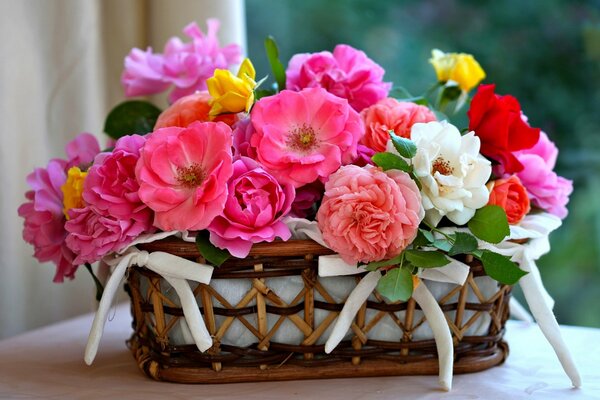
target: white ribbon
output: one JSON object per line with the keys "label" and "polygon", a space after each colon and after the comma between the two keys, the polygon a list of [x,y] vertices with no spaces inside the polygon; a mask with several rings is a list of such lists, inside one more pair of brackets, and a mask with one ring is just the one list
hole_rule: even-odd
{"label": "white ribbon", "polygon": [[[212,340],[199,310],[197,302],[189,285],[185,280],[191,280],[201,283],[208,284],[211,279],[213,266],[196,263],[168,253],[160,252],[150,253],[138,250],[135,246],[137,244],[150,242],[181,233],[175,232],[162,232],[154,235],[144,235],[118,254],[102,259],[107,264],[114,267],[112,274],[108,280],[91,328],[85,352],[85,362],[90,366],[96,356],[110,307],[121,282],[129,266],[145,267],[163,277],[175,290],[179,297],[184,316],[194,341],[200,351],[205,351],[212,346]],[[189,240],[187,233],[183,233],[184,239]]]}

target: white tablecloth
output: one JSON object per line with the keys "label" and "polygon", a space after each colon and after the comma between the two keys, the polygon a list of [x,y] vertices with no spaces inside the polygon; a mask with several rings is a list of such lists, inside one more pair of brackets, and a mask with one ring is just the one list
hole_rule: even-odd
{"label": "white tablecloth", "polygon": [[453,390],[448,393],[439,391],[436,376],[364,378],[219,385],[187,385],[156,382],[145,377],[139,370],[124,342],[131,333],[131,317],[126,304],[116,308],[114,319],[108,322],[95,363],[90,368],[84,364],[83,353],[93,315],[90,314],[0,341],[0,399],[64,399],[79,398],[88,400],[104,398],[125,399],[226,399],[235,398],[268,400],[291,399],[446,399],[529,399],[600,398],[600,329],[563,326],[562,332],[581,370],[583,381],[583,389],[571,389],[569,381],[562,371],[556,357],[536,326],[509,321],[507,338],[510,348],[510,356],[504,365],[480,373],[455,376]]}

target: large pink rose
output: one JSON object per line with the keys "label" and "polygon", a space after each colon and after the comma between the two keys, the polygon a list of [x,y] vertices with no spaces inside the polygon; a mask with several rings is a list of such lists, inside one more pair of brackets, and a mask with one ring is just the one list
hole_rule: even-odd
{"label": "large pink rose", "polygon": [[[573,190],[573,185],[572,181],[559,176],[553,171],[555,166],[558,154],[558,149],[545,133],[541,131],[538,142],[532,148],[515,152],[513,154],[518,161],[523,165],[523,169],[516,174],[526,189],[532,204],[557,216],[564,219],[568,213],[566,206],[569,200],[569,197]],[[497,175],[505,177],[509,176],[500,165],[494,171]]]}
{"label": "large pink rose", "polygon": [[418,187],[407,173],[395,170],[384,172],[378,168],[369,165],[362,168],[350,164],[341,168],[331,176],[325,187],[325,194],[317,215],[318,225],[328,246],[337,252],[347,262],[353,264],[359,262],[365,263],[392,258],[400,254],[416,237],[419,224],[424,216],[424,212]]}
{"label": "large pink rose", "polygon": [[88,133],[82,133],[66,145],[67,160],[54,159],[49,162],[46,168],[37,168],[27,176],[27,184],[33,189],[26,193],[27,202],[21,205],[18,210],[19,216],[24,217],[23,239],[34,246],[34,256],[41,262],[53,262],[56,266],[56,271],[53,282],[63,282],[65,277],[72,279],[78,266],[74,261],[75,256],[65,243],[67,233],[64,227],[66,219],[63,210],[63,195],[61,187],[66,182],[67,176],[66,171],[72,166],[87,167],[99,151],[99,145],[94,136]]}
{"label": "large pink rose", "polygon": [[122,75],[121,80],[126,96],[141,96],[163,92],[173,86],[175,87],[168,97],[171,103],[182,97],[193,93],[198,90],[206,90],[206,80],[212,76],[215,69],[226,69],[239,62],[241,55],[241,48],[237,45],[231,45],[221,48],[217,37],[220,21],[211,18],[207,22],[207,34],[203,33],[195,22],[185,27],[183,31],[192,41],[186,44],[176,37],[171,38],[167,43],[162,54],[153,52],[151,48],[144,51],[135,47],[125,59],[125,69]]}
{"label": "large pink rose", "polygon": [[296,92],[285,90],[276,95],[263,98],[255,104],[251,113],[251,117],[255,132],[251,138],[251,146],[256,149],[257,159],[278,181],[300,187],[320,179],[325,179],[342,165],[350,163],[357,158],[357,144],[363,134],[364,129],[359,114],[350,107],[346,100],[335,96],[320,88],[312,88]]}
{"label": "large pink rose", "polygon": [[286,88],[295,91],[313,87],[321,87],[339,97],[347,99],[349,103],[356,111],[360,111],[386,97],[391,87],[391,83],[383,82],[384,69],[366,56],[364,52],[347,45],[337,45],[332,53],[324,51],[319,53],[294,55],[289,62],[286,72]]}
{"label": "large pink rose", "polygon": [[99,213],[103,215],[110,215],[122,220],[133,219],[142,225],[144,231],[149,231],[152,226],[153,215],[151,210],[141,201],[138,194],[139,186],[135,174],[136,165],[140,155],[140,150],[145,142],[145,138],[137,134],[120,138],[116,143],[113,151],[99,154],[96,158],[94,164],[89,170],[84,185],[83,198],[86,204],[92,207]]}
{"label": "large pink rose", "polygon": [[289,211],[294,198],[294,189],[292,185],[281,185],[255,161],[246,157],[241,157],[233,163],[233,175],[228,184],[228,195],[223,212],[213,220],[209,228],[211,242],[217,247],[226,249],[234,256],[240,258],[246,257],[250,251],[253,243],[266,242],[272,242],[277,237],[287,241],[292,235],[289,229],[281,220]]}
{"label": "large pink rose", "polygon": [[232,173],[232,132],[229,126],[221,122],[196,122],[186,128],[176,127],[163,128],[151,133],[142,149],[141,155],[136,167],[136,176],[140,185],[139,198],[155,212],[154,225],[163,230],[199,230],[207,228],[214,218],[222,212],[227,196],[227,181]]}
{"label": "large pink rose", "polygon": [[65,223],[65,228],[69,233],[66,238],[66,244],[76,255],[74,262],[77,265],[96,262],[109,253],[123,249],[147,229],[146,224],[137,221],[133,219],[120,219],[107,213],[101,214],[89,207],[70,209],[69,211],[70,219]]}
{"label": "large pink rose", "polygon": [[384,152],[386,149],[386,144],[390,138],[389,131],[393,130],[396,135],[406,138],[410,138],[411,127],[416,123],[425,123],[437,120],[434,113],[429,108],[410,102],[401,102],[393,98],[385,98],[373,105],[361,111],[361,116],[365,125],[365,135],[360,142],[369,147],[377,152]]}

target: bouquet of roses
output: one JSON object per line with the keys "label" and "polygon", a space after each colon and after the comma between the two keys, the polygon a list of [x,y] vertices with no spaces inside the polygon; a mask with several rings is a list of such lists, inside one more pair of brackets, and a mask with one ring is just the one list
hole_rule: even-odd
{"label": "bouquet of roses", "polygon": [[[546,134],[531,126],[514,96],[497,94],[494,84],[480,84],[486,74],[472,55],[434,50],[430,60],[438,79],[422,96],[414,96],[384,80],[384,69],[361,51],[341,44],[331,52],[293,55],[285,70],[272,37],[264,42],[274,82],[268,86],[266,77],[258,81],[252,62],[234,44],[221,48],[216,38],[217,21],[209,19],[207,35],[193,23],[185,28],[189,43],[173,37],[161,53],[134,49],[126,58],[122,81],[127,97],[150,95],[170,90],[168,107],[164,111],[140,99],[119,104],[108,116],[104,130],[114,140],[104,152],[91,134],[83,133],[66,146],[67,159],[54,159],[28,176],[27,202],[18,209],[25,222],[23,238],[34,246],[36,259],[56,264],[56,283],[73,277],[79,265],[89,265],[123,251],[142,236],[163,231],[193,232],[204,259],[217,266],[229,257],[246,258],[253,244],[299,237],[298,226],[338,254],[344,263],[382,274],[376,288],[391,301],[408,300],[418,284],[420,271],[444,267],[455,259],[478,258],[489,276],[505,284],[515,284],[526,272],[499,245],[533,224],[523,224],[529,217],[550,216],[550,222],[564,218],[572,183],[553,172],[558,150]],[[449,120],[467,108],[468,126],[455,127]],[[242,61],[236,74],[227,70]]]}

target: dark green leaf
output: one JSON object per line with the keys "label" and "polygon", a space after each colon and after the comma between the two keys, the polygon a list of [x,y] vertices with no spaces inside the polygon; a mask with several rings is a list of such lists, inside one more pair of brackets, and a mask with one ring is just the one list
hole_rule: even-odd
{"label": "dark green leaf", "polygon": [[451,257],[458,254],[467,254],[477,249],[478,245],[477,239],[472,235],[465,232],[456,232],[454,235],[454,243],[451,248],[448,252]]}
{"label": "dark green leaf", "polygon": [[488,205],[476,211],[476,212],[472,219],[468,222],[468,226],[471,232],[479,239],[492,243],[500,243],[506,236],[510,234],[510,231],[505,211],[500,206],[492,205]]}
{"label": "dark green leaf", "polygon": [[422,233],[427,240],[427,241],[431,243],[435,241],[435,237],[433,233],[424,229],[419,229],[419,232]]}
{"label": "dark green leaf", "polygon": [[258,89],[260,90],[255,90],[255,101],[257,101],[264,97],[272,96],[272,95],[276,94],[276,91],[271,89]]}
{"label": "dark green leaf", "polygon": [[445,86],[442,93],[442,99],[445,99],[446,102],[457,100],[461,94],[463,92],[462,91],[459,86]]}
{"label": "dark green leaf", "polygon": [[471,254],[479,259],[483,256],[483,250],[473,250],[471,253]]}
{"label": "dark green leaf", "polygon": [[214,265],[218,267],[224,263],[231,255],[227,250],[220,249],[216,247],[210,242],[209,237],[209,232],[205,230],[197,233],[196,239],[196,244],[199,252],[209,263]]}
{"label": "dark green leaf", "polygon": [[392,259],[368,263],[366,269],[369,270],[375,270],[384,267],[400,264],[402,261],[403,256],[402,254],[392,258]]}
{"label": "dark green leaf", "polygon": [[427,246],[431,243],[430,242],[424,235],[422,231],[423,230],[419,230],[416,237],[415,238],[412,243],[413,248],[424,247],[422,246]]}
{"label": "dark green leaf", "polygon": [[401,171],[410,172],[412,168],[404,159],[394,154],[385,152],[377,153],[371,158],[373,162],[380,167],[385,171],[392,169],[403,170]]}
{"label": "dark green leaf", "polygon": [[124,102],[118,105],[110,111],[105,122],[104,130],[112,139],[117,139],[125,135],[138,134],[142,135],[153,131],[154,126],[157,119],[161,112],[161,110],[149,102],[136,100]]}
{"label": "dark green leaf", "polygon": [[522,270],[521,270],[517,264],[512,261],[507,257],[488,250],[483,250],[481,259],[484,269],[487,275],[501,283],[512,285],[518,282],[521,277],[528,273]]}
{"label": "dark green leaf", "polygon": [[443,254],[436,251],[410,250],[406,250],[404,253],[406,258],[409,262],[415,266],[423,268],[442,267],[450,262]]}
{"label": "dark green leaf", "polygon": [[286,77],[284,68],[279,58],[279,51],[275,40],[272,36],[268,36],[265,40],[265,49],[269,63],[275,79],[278,86],[278,90],[280,91],[285,89]]}
{"label": "dark green leaf", "polygon": [[386,272],[386,273],[379,281],[377,287],[378,292],[393,302],[402,301],[406,301],[411,297],[413,290],[413,281],[411,272],[406,269],[396,268]]}
{"label": "dark green leaf", "polygon": [[433,246],[445,252],[449,252],[452,247],[452,243],[449,241],[445,239],[438,239],[433,242]]}
{"label": "dark green leaf", "polygon": [[415,143],[410,140],[396,135],[393,130],[390,130],[389,133],[393,144],[395,148],[402,157],[408,158],[412,158],[416,155],[417,149]]}

